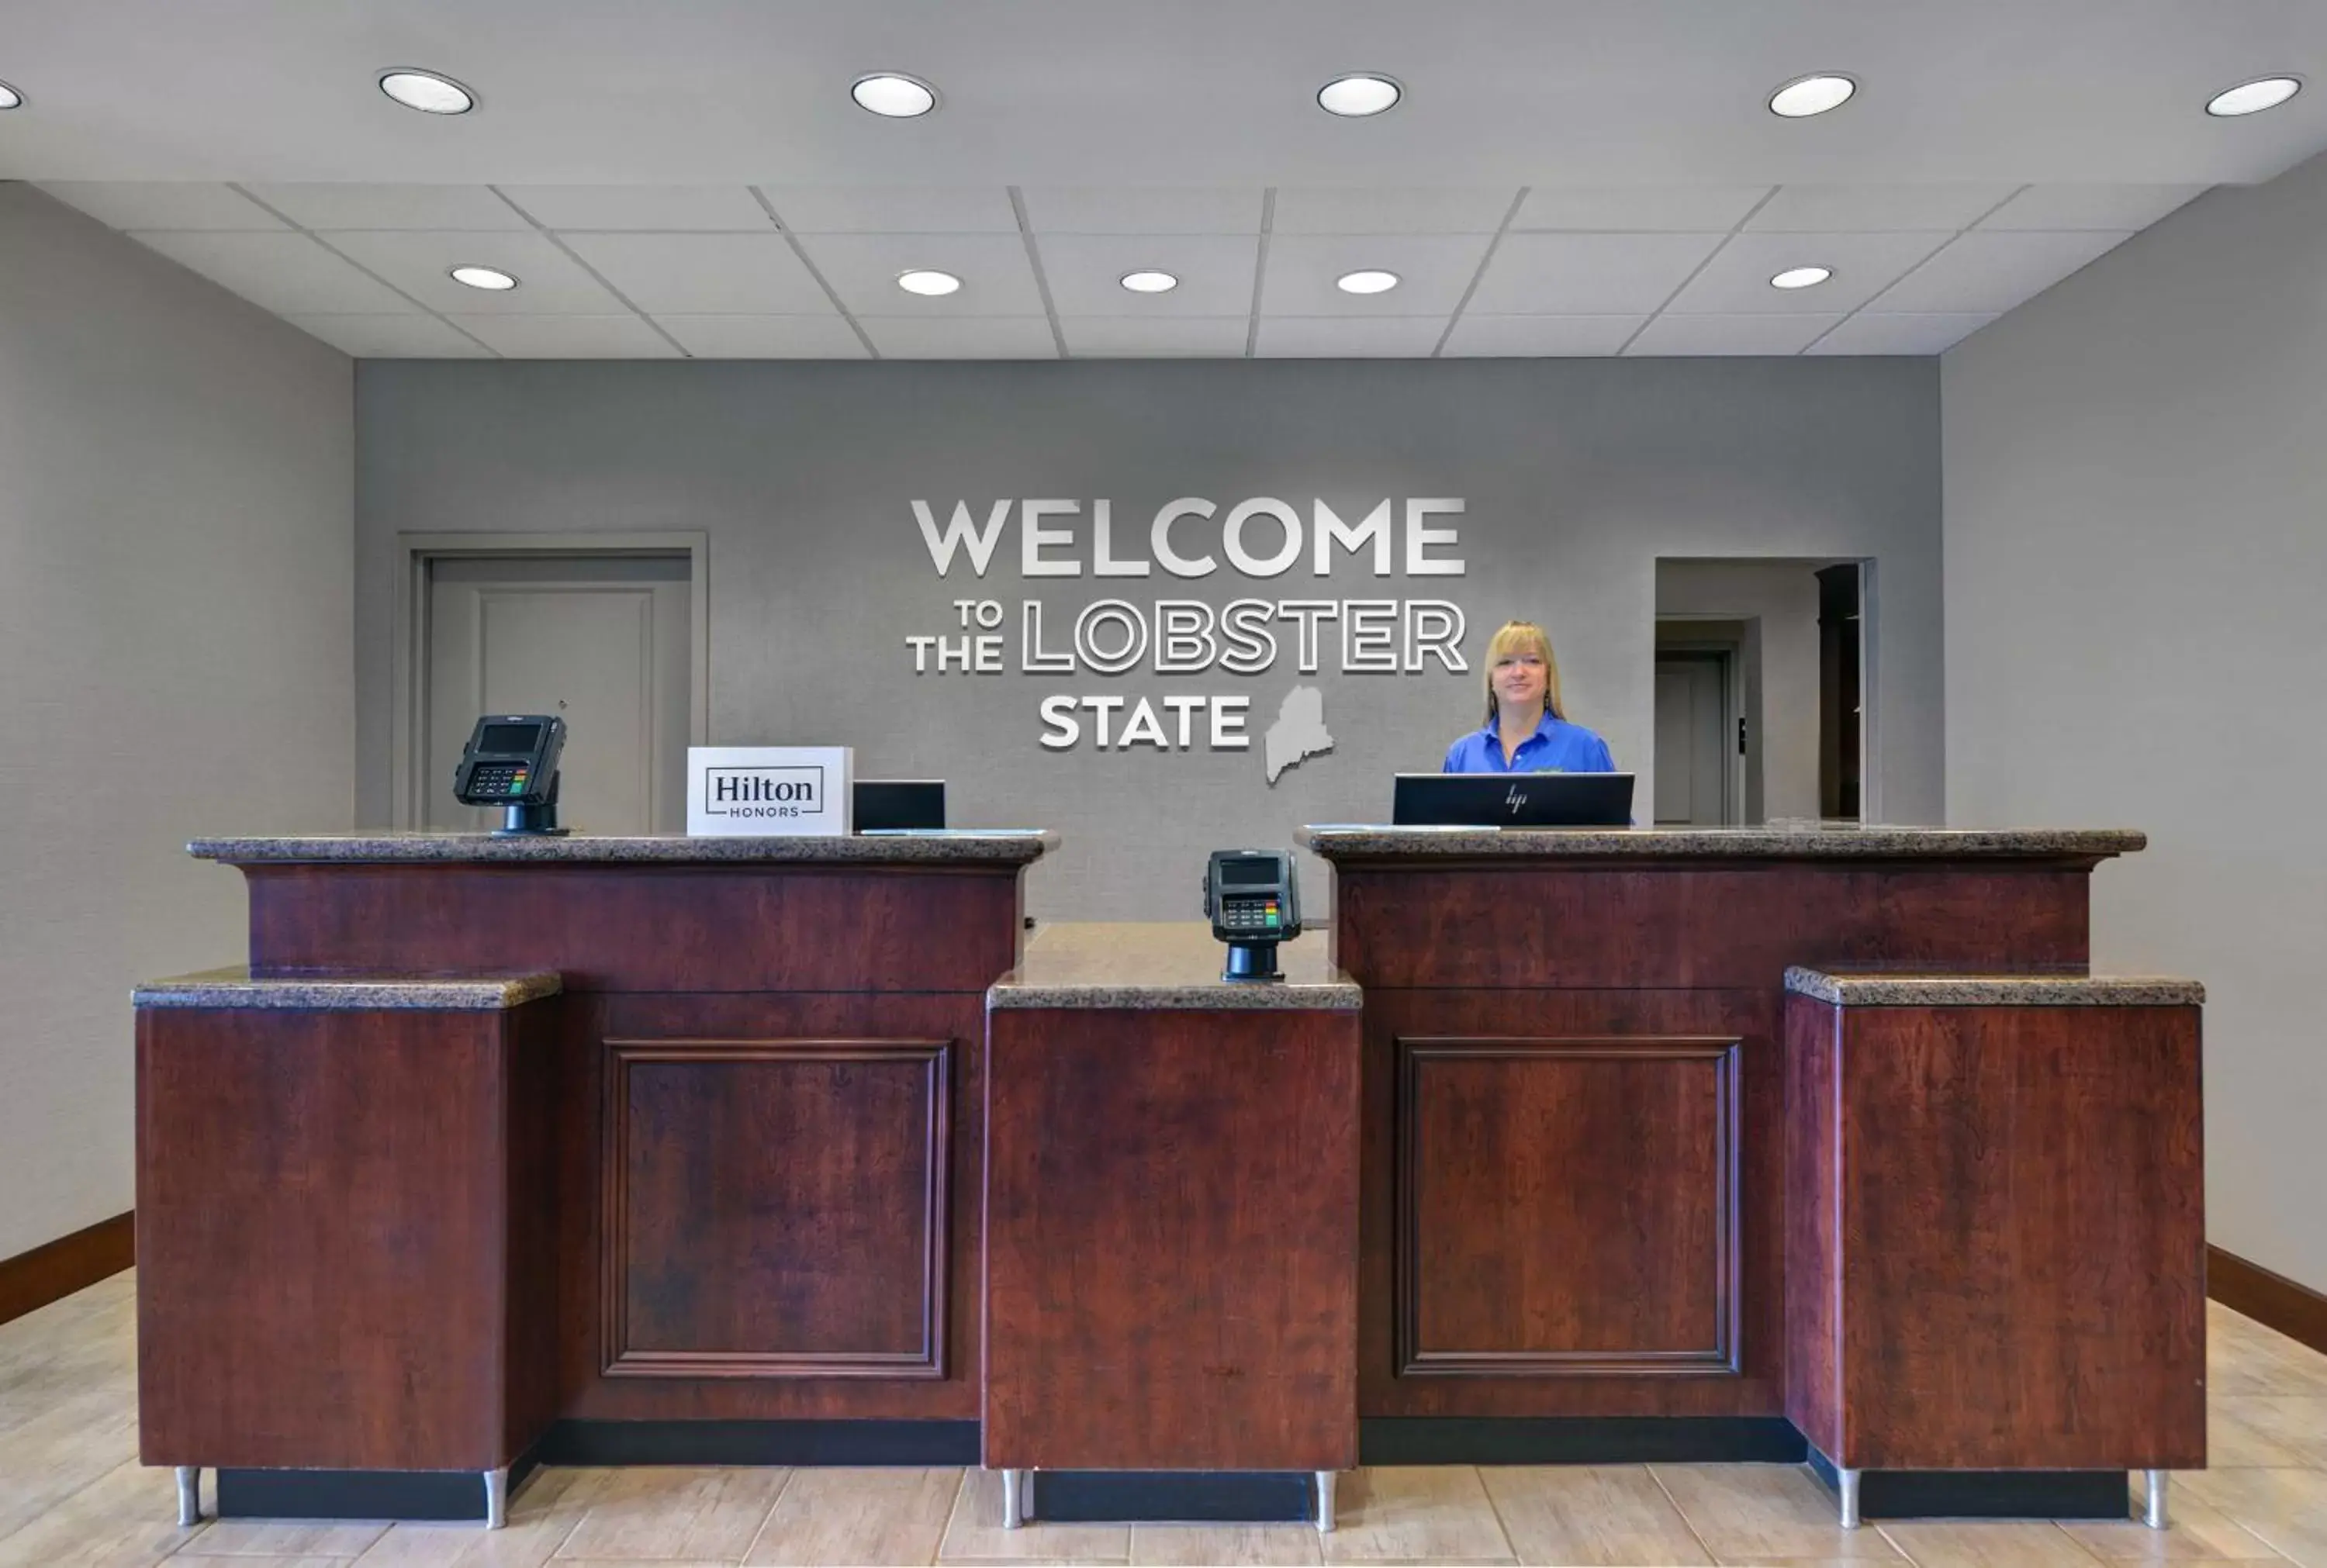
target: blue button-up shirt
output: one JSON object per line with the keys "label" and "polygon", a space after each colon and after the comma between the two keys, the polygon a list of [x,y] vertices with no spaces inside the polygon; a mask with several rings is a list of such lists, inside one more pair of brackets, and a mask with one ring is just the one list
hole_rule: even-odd
{"label": "blue button-up shirt", "polygon": [[1481,729],[1459,738],[1448,750],[1442,770],[1446,773],[1565,772],[1610,772],[1617,770],[1605,742],[1593,731],[1557,718],[1547,712],[1534,734],[1523,741],[1507,764],[1496,723],[1491,720]]}

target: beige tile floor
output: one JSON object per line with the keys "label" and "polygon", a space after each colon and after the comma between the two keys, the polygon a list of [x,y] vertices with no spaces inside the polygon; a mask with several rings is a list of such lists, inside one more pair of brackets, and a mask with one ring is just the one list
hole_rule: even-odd
{"label": "beige tile floor", "polygon": [[1015,1533],[998,1529],[998,1481],[981,1470],[555,1470],[538,1473],[516,1497],[509,1526],[220,1522],[178,1530],[170,1474],[136,1464],[132,1283],[125,1274],[0,1329],[0,1568],[146,1568],[165,1559],[194,1568],[339,1568],[354,1563],[435,1568],[612,1568],[621,1565],[989,1563],[1710,1564],[1910,1564],[1921,1568],[2097,1568],[2103,1563],[2294,1563],[2327,1568],[2327,1359],[2219,1306],[2212,1309],[2210,1445],[2215,1469],[2176,1478],[2173,1529],[2161,1534],[2136,1525],[1918,1521],[1839,1531],[1830,1498],[1800,1466],[1378,1469],[1342,1479],[1340,1531],[1322,1539],[1307,1527],[1034,1526]]}

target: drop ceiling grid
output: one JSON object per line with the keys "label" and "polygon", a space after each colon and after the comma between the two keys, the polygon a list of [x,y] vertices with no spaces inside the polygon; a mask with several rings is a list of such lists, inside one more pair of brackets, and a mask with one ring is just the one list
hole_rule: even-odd
{"label": "drop ceiling grid", "polygon": [[[1241,358],[1282,352],[1436,357],[1607,351],[1621,323],[1620,354],[1728,351],[1931,353],[2083,266],[2201,189],[2161,185],[1649,187],[1590,191],[1534,186],[1383,190],[1038,187],[918,189],[752,186],[560,187],[82,183],[45,186],[53,194],[311,331],[393,355],[556,353],[568,338],[580,356],[647,352],[644,331],[674,357],[1074,357],[1079,338],[1101,356],[1226,356],[1228,306],[1244,316]],[[436,275],[443,257],[542,256],[526,294],[458,298]],[[1763,301],[1740,268],[1835,263],[1841,288]],[[1677,283],[1640,298],[1593,285],[1627,273],[1627,247],[1687,265]],[[1144,252],[1191,278],[1183,294],[1113,297],[1114,279]],[[963,273],[969,298],[889,297],[896,271],[924,264]],[[1388,296],[1337,296],[1330,276],[1368,264],[1408,275]],[[1246,242],[1250,293],[1218,275],[1223,240]]]}

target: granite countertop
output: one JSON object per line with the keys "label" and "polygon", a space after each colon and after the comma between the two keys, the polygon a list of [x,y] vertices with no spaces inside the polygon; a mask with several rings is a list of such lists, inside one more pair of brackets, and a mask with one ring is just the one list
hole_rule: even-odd
{"label": "granite countertop", "polygon": [[1752,858],[1819,859],[2010,858],[2114,855],[2143,850],[2146,835],[2129,829],[1976,829],[1834,824],[1733,828],[1520,829],[1411,827],[1339,824],[1308,826],[1296,830],[1296,842],[1332,862],[1445,858]]}
{"label": "granite countertop", "polygon": [[505,1010],[561,993],[562,978],[556,971],[452,978],[392,975],[358,978],[252,978],[245,966],[233,966],[149,982],[133,990],[133,1003],[139,1008],[479,1011]]}
{"label": "granite countertop", "polygon": [[2200,1005],[2204,1002],[2204,986],[2193,979],[2166,976],[2014,975],[1967,974],[1920,974],[1898,971],[1828,971],[1794,966],[1785,972],[1786,991],[1838,1005],[1875,1006],[1999,1006],[2020,1005],[2154,1006]]}
{"label": "granite countertop", "polygon": [[1203,922],[1090,922],[1041,925],[1027,943],[1019,966],[986,992],[989,1009],[1257,1010],[1359,1011],[1363,1002],[1360,988],[1327,962],[1322,932],[1312,932],[1278,947],[1278,966],[1286,975],[1282,982],[1226,982],[1220,976],[1228,949]]}
{"label": "granite countertop", "polygon": [[588,863],[958,864],[1031,863],[1060,842],[1050,831],[996,829],[819,837],[621,836],[497,837],[483,834],[391,832],[344,835],[201,838],[188,844],[190,855],[226,863]]}

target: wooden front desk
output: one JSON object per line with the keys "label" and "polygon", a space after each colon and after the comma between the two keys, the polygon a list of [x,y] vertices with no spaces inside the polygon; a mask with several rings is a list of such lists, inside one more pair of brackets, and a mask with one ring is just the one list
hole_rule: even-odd
{"label": "wooden front desk", "polygon": [[[1819,1353],[1789,1319],[1787,967],[2076,977],[2087,973],[2089,873],[2105,858],[2142,846],[2138,834],[1901,830],[1507,833],[1346,829],[1304,835],[1335,870],[1334,961],[1366,991],[1360,1406],[1370,1462],[1802,1458],[1801,1433],[1787,1416],[1789,1358]],[[2202,1340],[2202,1267],[2179,1221],[2201,1210],[2194,1164],[2172,1170],[2175,1248],[2129,1252],[2119,1277],[2150,1322],[2170,1320],[2177,1343]],[[2170,1411],[2171,1442],[2084,1445],[2087,1455],[2139,1451],[2202,1458],[2202,1419],[2186,1399],[2159,1393],[2145,1410]],[[2043,1449],[2020,1436],[1909,1463],[1973,1473],[2021,1468]],[[2073,1173],[2081,1203],[2128,1173],[2100,1162]],[[2195,1072],[2171,1079],[2174,1115],[2196,1116]],[[2122,1514],[2122,1476],[2076,1493]],[[1861,1238],[1873,1249],[1915,1244],[1894,1235]]]}
{"label": "wooden front desk", "polygon": [[[404,1340],[500,1370],[494,1468],[544,1462],[977,1463],[1207,1470],[1339,1464],[1346,1448],[1292,1405],[1351,1388],[1360,1461],[1370,1463],[1802,1458],[1789,1405],[1788,1105],[1787,967],[2082,976],[2091,870],[2139,835],[1946,831],[1454,834],[1377,829],[1305,833],[1336,873],[1332,961],[1362,992],[1360,1012],[1224,1016],[1213,1035],[1141,1007],[989,1010],[989,989],[1022,959],[1021,876],[1039,837],[734,844],[679,840],[238,840],[196,846],[246,873],[256,980],[553,975],[561,985],[505,1022],[515,1118],[459,1169],[506,1172],[508,1229],[491,1311],[433,1314]],[[260,1451],[191,1421],[210,1378],[243,1377],[250,1410],[332,1386],[332,1366],[222,1358],[210,1340],[173,1339],[169,1303],[281,1297],[323,1314],[366,1277],[325,1248],[277,1254],[262,1279],[225,1251],[183,1244],[159,1202],[140,1228],[146,1329],[173,1382],[149,1381],[144,1450],[153,1463],[476,1472],[478,1442],[367,1447],[316,1433]],[[292,1134],[257,1103],[174,1095],[169,1076],[224,1041],[339,1029],[332,1047],[281,1050],[247,1094],[360,1115],[346,1076],[361,1060],[370,1097],[443,1104],[453,1138],[466,1080],[394,1045],[416,1024],[350,1012],[339,1022],[175,1005],[141,1013],[140,1189],[234,1205],[200,1150]],[[1304,1337],[1247,1322],[1220,1356],[1176,1356],[1232,1316],[1238,1259],[1266,1245],[1254,1224],[1298,1227],[1283,1245],[1314,1265],[1273,1301],[1313,1311],[1342,1260],[1355,1301],[1341,1372],[1292,1358],[1340,1349],[1327,1314]],[[1268,1187],[1267,1135],[1345,1126],[1344,1164],[1320,1153],[1314,1186],[1275,1185],[1266,1216],[1109,1189],[1117,1166],[1151,1182],[1182,1148]],[[1250,1423],[1163,1429],[1123,1388],[1193,1400],[1238,1376],[1279,1406],[1278,1442]],[[1053,1219],[1123,1259],[1126,1281],[1182,1259],[1150,1334],[1135,1299],[1044,1254],[1041,1227]],[[1043,1358],[1080,1356],[1087,1370],[1118,1350],[1144,1359],[1105,1405],[1041,1378]],[[2156,1293],[2179,1334],[2203,1284],[2182,1269],[2126,1286]],[[1337,1059],[1355,1068],[1347,1122],[1303,1120],[1302,1087],[1328,1100]],[[2173,1463],[2202,1451],[2181,1406],[2166,1401]],[[412,1215],[451,1168],[414,1155]],[[2194,1166],[2167,1172],[2181,1214],[2198,1214]],[[1944,1461],[1978,1471],[2020,1463],[2003,1447]],[[2173,1115],[2195,1116],[2195,1076],[2173,1080]],[[348,1423],[396,1427],[363,1392]],[[1174,1223],[1135,1223],[1151,1198]],[[305,1120],[301,1136],[361,1135]],[[994,1051],[1025,1064],[998,1083]]]}
{"label": "wooden front desk", "polygon": [[[474,1471],[529,1462],[975,1462],[978,1448],[985,988],[1018,961],[1023,873],[1045,840],[1026,835],[827,841],[445,837],[216,841],[195,852],[240,867],[249,891],[249,975],[263,983],[549,973],[562,987],[517,1013],[542,1041],[521,1087],[541,1136],[451,1153],[425,1139],[400,1145],[402,1160],[303,1170],[316,1202],[347,1201],[351,1230],[254,1272],[248,1252],[179,1246],[168,1225],[150,1225],[139,1253],[147,1345],[143,1450],[150,1463],[340,1471]],[[436,1223],[446,1236],[472,1222],[446,1184],[446,1159],[507,1160],[510,1222],[540,1243],[474,1258],[523,1315],[517,1331],[424,1294],[404,1302],[406,1342],[477,1375],[479,1402],[517,1412],[486,1465],[470,1427],[410,1433],[392,1450],[308,1432],[302,1445],[220,1445],[200,1409],[306,1409],[350,1427],[388,1419],[330,1396],[349,1383],[337,1349],[221,1358],[215,1340],[171,1340],[172,1302],[257,1303],[358,1322],[377,1270],[339,1267],[347,1255],[402,1244],[360,1224],[369,1185],[403,1181],[407,1213],[444,1189]],[[303,1027],[302,1013],[181,1005],[141,1009],[140,1189],[213,1206],[238,1201],[204,1151],[236,1144],[257,1164],[365,1138],[383,1096],[436,1109],[440,1143],[458,1138],[474,1086],[451,1068],[465,1013],[336,1010],[343,1038],[277,1054],[241,1102],[182,1096],[168,1075],[200,1071],[209,1046]],[[370,1495],[373,1513],[429,1510],[409,1489]],[[351,1492],[319,1481],[304,1505],[323,1511]],[[255,1479],[222,1474],[221,1498]]]}
{"label": "wooden front desk", "polygon": [[[1326,966],[1317,940],[1289,946],[1282,983],[1224,982],[1221,946],[1201,924],[1050,926],[1036,934],[1021,966],[988,992],[985,1464],[1005,1472],[1005,1503],[1018,1501],[1020,1471],[1057,1470],[1026,1510],[1034,1517],[1070,1517],[1082,1471],[1300,1471],[1269,1516],[1332,1520],[1332,1476],[1359,1463],[1357,1397],[1360,990]],[[1186,1485],[1149,1489],[1150,1506],[1184,1518],[1234,1501]]]}

